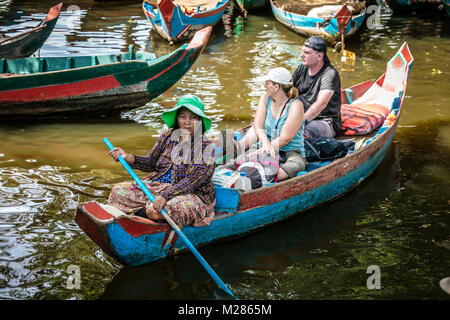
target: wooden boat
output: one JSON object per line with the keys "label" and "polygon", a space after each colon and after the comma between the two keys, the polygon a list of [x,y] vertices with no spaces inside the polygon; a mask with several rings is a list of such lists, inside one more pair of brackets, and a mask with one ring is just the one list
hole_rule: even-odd
{"label": "wooden boat", "polygon": [[[241,235],[335,199],[359,185],[363,181],[374,171],[386,155],[392,142],[399,121],[409,73],[414,61],[408,46],[405,42],[387,65],[386,71],[376,82],[368,81],[344,90],[341,95],[343,103],[357,106],[363,103],[384,105],[391,110],[390,115],[380,128],[369,135],[358,138],[358,148],[344,157],[329,163],[313,163],[308,165],[307,172],[302,172],[296,177],[257,189],[244,192],[231,188],[216,188],[216,216],[209,226],[197,227],[186,226],[181,230],[195,246],[202,246],[218,240]],[[125,265],[138,265],[154,261],[188,249],[167,223],[154,222],[147,219],[128,215],[113,207],[95,202],[78,204],[75,220],[81,229],[105,252]]]}
{"label": "wooden boat", "polygon": [[0,32],[0,59],[13,59],[17,58],[28,57],[41,48],[52,32],[58,20],[62,6],[62,2],[50,9],[45,19],[32,29],[11,37],[5,35]]}
{"label": "wooden boat", "polygon": [[192,66],[206,45],[210,36],[212,28],[208,27],[197,32],[195,36],[189,44],[184,44],[172,52],[158,59],[153,53],[145,52],[133,52],[131,45],[127,54],[67,57],[27,58],[11,60],[4,59],[0,61],[0,120],[5,119],[31,117],[52,117],[60,115],[82,115],[96,113],[110,113],[119,110],[141,106],[167,90],[179,80]]}
{"label": "wooden boat", "polygon": [[344,37],[350,36],[356,32],[362,24],[365,16],[365,1],[357,2],[347,2],[342,5],[321,5],[315,2],[310,3],[303,0],[293,5],[291,1],[286,5],[281,4],[283,0],[270,0],[271,8],[276,19],[284,25],[299,34],[307,37],[312,36],[319,36],[331,44],[341,40],[341,33],[339,29],[340,20],[338,18],[346,20],[344,25],[341,27]]}
{"label": "wooden boat", "polygon": [[190,40],[196,31],[207,26],[214,26],[220,20],[226,9],[230,0],[164,0],[160,1],[154,0],[145,0],[143,3],[143,10],[145,15],[152,25],[152,28],[163,38],[167,40],[171,43],[178,42]]}
{"label": "wooden boat", "polygon": [[269,0],[234,0],[234,2],[242,11],[246,11],[251,10],[263,8],[269,5]]}

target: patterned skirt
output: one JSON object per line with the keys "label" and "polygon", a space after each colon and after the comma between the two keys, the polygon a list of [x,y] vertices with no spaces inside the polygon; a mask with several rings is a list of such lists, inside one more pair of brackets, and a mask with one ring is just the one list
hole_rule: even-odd
{"label": "patterned skirt", "polygon": [[[164,208],[168,214],[180,228],[187,225],[200,226],[209,225],[214,217],[214,211],[215,201],[210,205],[205,204],[196,194],[188,194],[175,197],[166,202]],[[114,185],[109,196],[108,204],[117,208],[125,213],[130,214],[134,213],[144,207],[149,207],[151,203],[142,190],[132,181],[119,183]],[[155,197],[167,188],[171,186],[170,184],[147,180],[143,181],[149,190]]]}

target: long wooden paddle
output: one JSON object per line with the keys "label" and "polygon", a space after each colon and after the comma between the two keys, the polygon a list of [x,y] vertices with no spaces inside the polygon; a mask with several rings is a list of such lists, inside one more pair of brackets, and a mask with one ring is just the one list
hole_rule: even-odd
{"label": "long wooden paddle", "polygon": [[341,36],[341,42],[342,46],[341,55],[341,59],[343,62],[347,62],[353,64],[355,63],[356,56],[353,52],[345,50],[344,37],[345,29],[347,26],[350,20],[351,16],[351,11],[346,7],[348,6],[343,5],[340,10],[336,13],[336,18],[338,23],[339,33]]}
{"label": "long wooden paddle", "polygon": [[[191,251],[195,256],[217,284],[221,288],[227,293],[235,299],[238,300],[229,289],[218,276],[196,249],[193,245],[182,232],[180,229],[163,208],[161,212],[164,218],[182,239]],[[155,198],[145,185],[136,174],[128,164],[123,158],[122,156],[119,156],[119,161],[135,181],[148,198],[154,203]],[[111,151],[114,147],[106,137],[102,140]]]}

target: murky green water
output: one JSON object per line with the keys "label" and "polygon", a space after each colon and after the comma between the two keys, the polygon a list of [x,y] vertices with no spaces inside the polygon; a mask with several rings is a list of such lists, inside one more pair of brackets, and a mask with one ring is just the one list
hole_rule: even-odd
{"label": "murky green water", "polygon": [[[450,276],[450,169],[450,19],[409,16],[397,17],[384,13],[378,30],[365,29],[345,47],[357,53],[357,61],[353,69],[341,64],[337,53],[329,52],[330,59],[340,71],[343,88],[379,76],[384,70],[385,64],[403,42],[407,41],[415,58],[399,127],[389,154],[373,175],[354,191],[329,205],[305,213],[240,239],[202,248],[200,252],[240,299],[449,299],[438,285],[440,279]],[[77,202],[93,200],[105,202],[112,184],[129,178],[123,169],[108,157],[102,138],[106,136],[116,145],[138,154],[146,153],[164,127],[159,115],[183,94],[192,92],[203,98],[213,121],[213,136],[221,129],[238,128],[250,122],[262,87],[255,78],[271,67],[281,65],[293,70],[299,61],[299,52],[304,39],[279,24],[268,9],[248,16],[243,34],[232,34],[228,25],[218,24],[207,47],[192,69],[169,91],[146,105],[109,118],[0,124],[0,299],[185,299],[226,298],[192,255],[187,254],[139,267],[123,267],[101,252],[78,227],[73,220]],[[100,3],[84,0],[64,2],[63,11],[54,32],[41,50],[41,56],[110,53],[127,50],[129,43],[141,50],[148,48],[161,55],[174,49],[149,32],[139,1]],[[0,1],[0,31],[14,34],[36,24],[54,3],[50,1]],[[367,267],[378,265],[381,272],[381,289],[367,290]],[[80,266],[81,289],[67,289],[69,265]]]}

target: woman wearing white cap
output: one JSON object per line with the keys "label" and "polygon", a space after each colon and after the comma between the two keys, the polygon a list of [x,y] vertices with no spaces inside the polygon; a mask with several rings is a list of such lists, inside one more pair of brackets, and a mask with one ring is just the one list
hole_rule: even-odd
{"label": "woman wearing white cap", "polygon": [[[304,119],[304,111],[302,102],[297,99],[298,95],[298,90],[293,85],[291,73],[285,68],[280,67],[272,69],[262,77],[267,92],[260,97],[254,120],[254,125],[239,143],[240,149],[246,149],[258,141],[261,141],[261,148],[255,152],[265,152],[275,157],[279,151],[280,168],[278,175],[278,180],[282,180],[296,176],[298,172],[303,171],[306,165],[303,133]],[[232,165],[228,164],[224,167],[231,167]]]}

